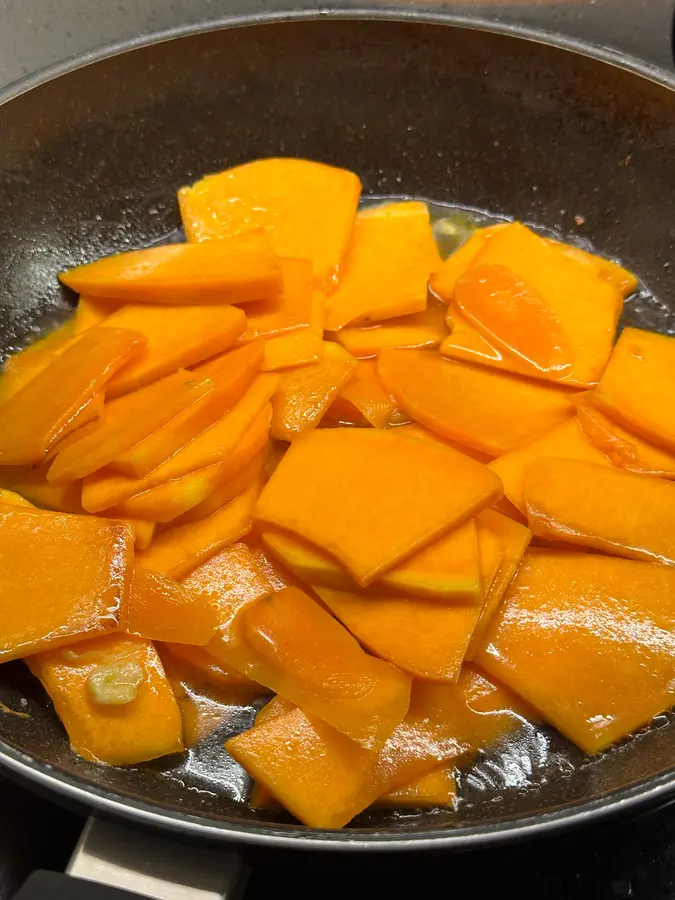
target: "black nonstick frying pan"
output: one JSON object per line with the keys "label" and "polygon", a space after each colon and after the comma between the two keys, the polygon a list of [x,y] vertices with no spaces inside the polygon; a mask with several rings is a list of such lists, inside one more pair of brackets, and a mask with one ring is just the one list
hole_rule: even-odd
{"label": "black nonstick frying pan", "polygon": [[[357,170],[367,193],[411,195],[477,207],[554,228],[568,238],[590,240],[600,253],[621,259],[650,288],[629,303],[622,321],[675,334],[675,76],[618,54],[529,32],[439,15],[352,11],[342,16],[287,16],[235,21],[216,31],[187,30],[118,48],[5,92],[0,110],[0,349],[8,353],[70,314],[69,299],[59,293],[55,272],[85,260],[164,239],[178,227],[175,189],[205,173],[266,155],[304,156]],[[367,812],[340,833],[314,830],[248,809],[246,776],[222,749],[224,737],[251,724],[254,711],[241,707],[197,752],[128,769],[95,766],[76,757],[40,687],[20,662],[0,668],[0,702],[30,718],[0,713],[0,765],[32,787],[125,823],[197,840],[345,850],[462,849],[532,836],[670,800],[675,796],[675,720],[664,714],[640,735],[595,758],[587,758],[547,727],[531,727],[518,745],[477,762],[464,779],[460,809],[414,813]]]}

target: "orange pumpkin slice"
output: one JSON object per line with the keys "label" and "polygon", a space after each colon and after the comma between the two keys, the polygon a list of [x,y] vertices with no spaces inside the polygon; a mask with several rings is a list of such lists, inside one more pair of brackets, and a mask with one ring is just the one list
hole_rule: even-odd
{"label": "orange pumpkin slice", "polygon": [[104,327],[130,328],[144,335],[148,341],[143,350],[110,381],[106,394],[109,399],[137,390],[183,367],[192,366],[230,348],[246,328],[246,320],[243,311],[233,306],[183,306],[171,307],[128,304],[107,319]]}
{"label": "orange pumpkin slice", "polygon": [[270,433],[273,438],[290,441],[309,429],[316,427],[324,414],[338,394],[342,387],[347,384],[356,365],[356,360],[345,350],[337,344],[326,342],[319,362],[299,368],[284,375],[272,401],[273,412]]}
{"label": "orange pumpkin slice", "polygon": [[646,723],[656,714],[672,705],[675,694],[672,671],[675,648],[675,572],[669,567],[584,553],[529,549],[487,636],[484,648],[477,658],[479,664],[532,704],[550,722],[585,751],[594,754]]}
{"label": "orange pumpkin slice", "polygon": [[125,632],[155,641],[165,641],[204,646],[212,637],[219,623],[218,610],[214,601],[206,594],[194,591],[170,579],[138,566],[135,571],[124,624]]}
{"label": "orange pumpkin slice", "polygon": [[675,565],[675,484],[665,480],[631,473],[585,461],[542,457],[532,463],[527,474],[525,489],[528,522],[535,535],[548,539],[563,540],[572,544],[580,544],[617,555]]}
{"label": "orange pumpkin slice", "polygon": [[675,450],[675,341],[672,337],[632,328],[625,328],[619,337],[606,370],[593,396],[593,404],[630,430],[646,439],[671,450]]}
{"label": "orange pumpkin slice", "polygon": [[181,717],[178,705],[157,653],[151,642],[131,635],[120,634],[89,640],[70,647],[53,650],[31,657],[28,662],[32,672],[39,678],[53,702],[56,712],[66,728],[71,745],[79,755],[90,761],[122,766],[135,764],[183,750]]}
{"label": "orange pumpkin slice", "polygon": [[490,467],[499,477],[503,483],[505,496],[521,513],[526,514],[525,497],[525,484],[528,471],[534,461],[543,456],[583,460],[601,465],[609,465],[605,456],[591,444],[585,436],[576,419],[568,419],[535,439],[506,453],[490,463]]}
{"label": "orange pumpkin slice", "polygon": [[0,632],[0,662],[73,642],[77,638],[93,637],[116,629],[125,613],[133,572],[133,552],[134,532],[130,526],[106,520],[7,505],[0,507]]}
{"label": "orange pumpkin slice", "polygon": [[202,561],[228,544],[239,539],[252,528],[252,513],[260,491],[260,483],[254,483],[248,489],[217,512],[207,518],[166,529],[157,535],[148,549],[140,552],[135,556],[139,564],[173,578],[179,579]]}
{"label": "orange pumpkin slice", "polygon": [[189,241],[199,241],[244,233],[253,228],[263,228],[269,236],[278,256],[311,259],[316,277],[320,283],[330,283],[336,275],[349,241],[361,189],[359,178],[352,172],[308,160],[288,158],[270,158],[255,161],[207,176],[190,187],[183,187],[178,194],[182,221]]}
{"label": "orange pumpkin slice", "polygon": [[405,348],[437,347],[448,336],[448,329],[445,322],[445,307],[430,302],[425,309],[417,313],[389,318],[377,324],[365,327],[344,327],[334,334],[334,338],[355,357],[366,358],[378,355],[380,351],[388,347]]}
{"label": "orange pumpkin slice", "polygon": [[401,408],[422,425],[441,435],[494,456],[500,455],[524,443],[572,416],[575,410],[570,395],[561,388],[443,359],[436,353],[423,350],[392,350],[383,350],[378,361],[378,375]]}
{"label": "orange pumpkin slice", "polygon": [[259,337],[272,337],[311,327],[313,307],[314,276],[311,260],[283,258],[279,261],[283,275],[283,290],[277,294],[245,305],[244,310],[246,314],[246,331],[239,339],[242,344]]}
{"label": "orange pumpkin slice", "polygon": [[198,244],[172,244],[116,254],[60,273],[59,279],[77,293],[98,297],[157,304],[241,303],[260,299],[278,292],[282,285],[281,269],[271,249],[267,235],[261,229],[237,237]]}
{"label": "orange pumpkin slice", "polygon": [[119,329],[90,330],[70,345],[2,405],[3,428],[0,434],[0,466],[12,466],[40,462],[55,443],[81,424],[78,414],[106,384],[115,372],[142,350],[145,338],[137,332]]}
{"label": "orange pumpkin slice", "polygon": [[289,587],[243,606],[229,629],[212,640],[206,649],[226,664],[235,668],[321,719],[364,747],[372,749],[381,747],[402,720],[408,708],[410,695],[410,680],[395,668],[366,654],[350,634],[317,603],[296,587]]}
{"label": "orange pumpkin slice", "polygon": [[500,497],[501,483],[488,469],[448,447],[425,441],[397,439],[387,432],[373,429],[335,428],[311,432],[294,441],[263,490],[256,511],[256,518],[260,521],[294,533],[336,557],[360,585],[365,586],[396,564],[468,519]]}
{"label": "orange pumpkin slice", "polygon": [[[432,601],[476,603],[483,604],[483,591],[481,569],[475,521],[470,520],[439,539],[428,547],[381,576],[375,583],[378,590],[400,592]],[[329,555],[290,535],[267,528],[262,535],[263,541],[287,568],[308,584],[354,593],[358,591],[358,585]]]}
{"label": "orange pumpkin slice", "polygon": [[440,259],[433,237],[426,204],[414,200],[382,206],[360,212],[356,219],[351,243],[341,275],[339,286],[327,299],[325,327],[331,332],[350,324],[370,323],[397,316],[420,312],[427,307],[427,281],[431,273],[440,266]]}

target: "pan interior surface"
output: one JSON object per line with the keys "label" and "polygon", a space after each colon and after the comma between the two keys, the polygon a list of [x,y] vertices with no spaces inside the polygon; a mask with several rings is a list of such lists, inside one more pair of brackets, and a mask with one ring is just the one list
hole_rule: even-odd
{"label": "pan interior surface", "polygon": [[[649,285],[627,307],[624,322],[675,334],[675,304],[671,266],[675,257],[675,94],[665,86],[586,57],[513,37],[432,24],[363,20],[304,21],[256,25],[186,36],[99,61],[35,88],[0,107],[0,205],[0,359],[70,315],[71,299],[59,292],[55,272],[101,255],[163,240],[178,227],[175,189],[207,173],[266,155],[303,156],[356,170],[367,194],[421,196],[529,221],[623,261]],[[524,725],[519,738],[478,761],[462,776],[462,802],[456,811],[365,812],[341,838],[372,837],[373,841],[506,833],[525,818],[608,805],[658,779],[675,790],[675,723],[670,713],[659,716],[645,732],[592,759],[544,726]],[[1,738],[16,767],[35,768],[89,791],[93,802],[112,797],[174,821],[253,833],[270,824],[277,835],[310,834],[282,817],[251,811],[246,804],[248,777],[221,749],[225,737],[253,723],[253,707],[233,707],[219,730],[188,754],[125,770],[93,765],[75,756],[39,685],[20,662],[0,668],[0,702],[29,718],[0,711]]]}

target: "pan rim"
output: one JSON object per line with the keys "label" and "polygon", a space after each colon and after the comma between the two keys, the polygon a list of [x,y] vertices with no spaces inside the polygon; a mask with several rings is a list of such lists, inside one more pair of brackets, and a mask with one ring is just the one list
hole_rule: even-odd
{"label": "pan rim", "polygon": [[[0,741],[0,767],[25,784],[97,813],[140,826],[212,841],[231,841],[254,846],[321,851],[419,851],[443,849],[470,850],[549,836],[572,826],[583,827],[647,808],[665,805],[675,799],[675,768],[616,792],[549,811],[503,821],[452,827],[394,831],[343,829],[339,831],[238,821],[226,818],[208,820],[197,815],[181,813],[156,803],[129,798],[114,790],[101,788],[60,770]],[[366,20],[432,24],[487,32],[543,44],[613,66],[675,91],[675,74],[618,50],[534,28],[495,21],[476,16],[364,6],[356,9],[294,10],[225,16],[211,21],[178,26],[130,39],[115,42],[52,65],[9,84],[0,91],[0,107],[46,83],[84,67],[138,49],[194,35],[238,27],[331,20]]]}
{"label": "pan rim", "polygon": [[348,8],[273,11],[225,16],[207,21],[172,27],[136,37],[110,43],[45,67],[10,83],[0,90],[0,106],[46,83],[84,67],[134,50],[186,37],[233,28],[308,21],[349,20],[362,20],[404,22],[439,25],[485,32],[531,41],[593,59],[640,76],[675,91],[675,72],[671,73],[659,66],[642,60],[626,52],[576,38],[559,35],[551,31],[510,23],[497,22],[481,16],[463,15],[450,12],[416,11],[390,8],[373,7],[365,3],[362,7]]}
{"label": "pan rim", "polygon": [[467,851],[483,849],[489,846],[502,846],[552,836],[572,827],[583,828],[615,818],[638,814],[641,810],[662,808],[675,800],[675,768],[624,789],[548,812],[538,812],[505,821],[412,830],[318,829],[305,826],[235,820],[227,817],[207,820],[199,815],[162,807],[159,803],[140,800],[85,782],[0,741],[0,766],[20,783],[52,796],[56,794],[70,805],[85,809],[90,813],[144,828],[215,843],[231,841],[244,845],[317,851],[347,852],[368,850],[374,852],[420,852],[444,849]]}

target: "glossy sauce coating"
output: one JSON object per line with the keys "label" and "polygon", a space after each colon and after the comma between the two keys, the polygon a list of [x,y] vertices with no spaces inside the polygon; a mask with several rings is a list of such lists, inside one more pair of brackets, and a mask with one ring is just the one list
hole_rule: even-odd
{"label": "glossy sauce coating", "polygon": [[672,705],[675,689],[672,675],[675,656],[675,571],[669,567],[590,554],[531,548],[527,554],[488,633],[486,646],[477,656],[477,662],[536,707],[541,715],[587,752],[595,753],[648,722],[653,716]]}

